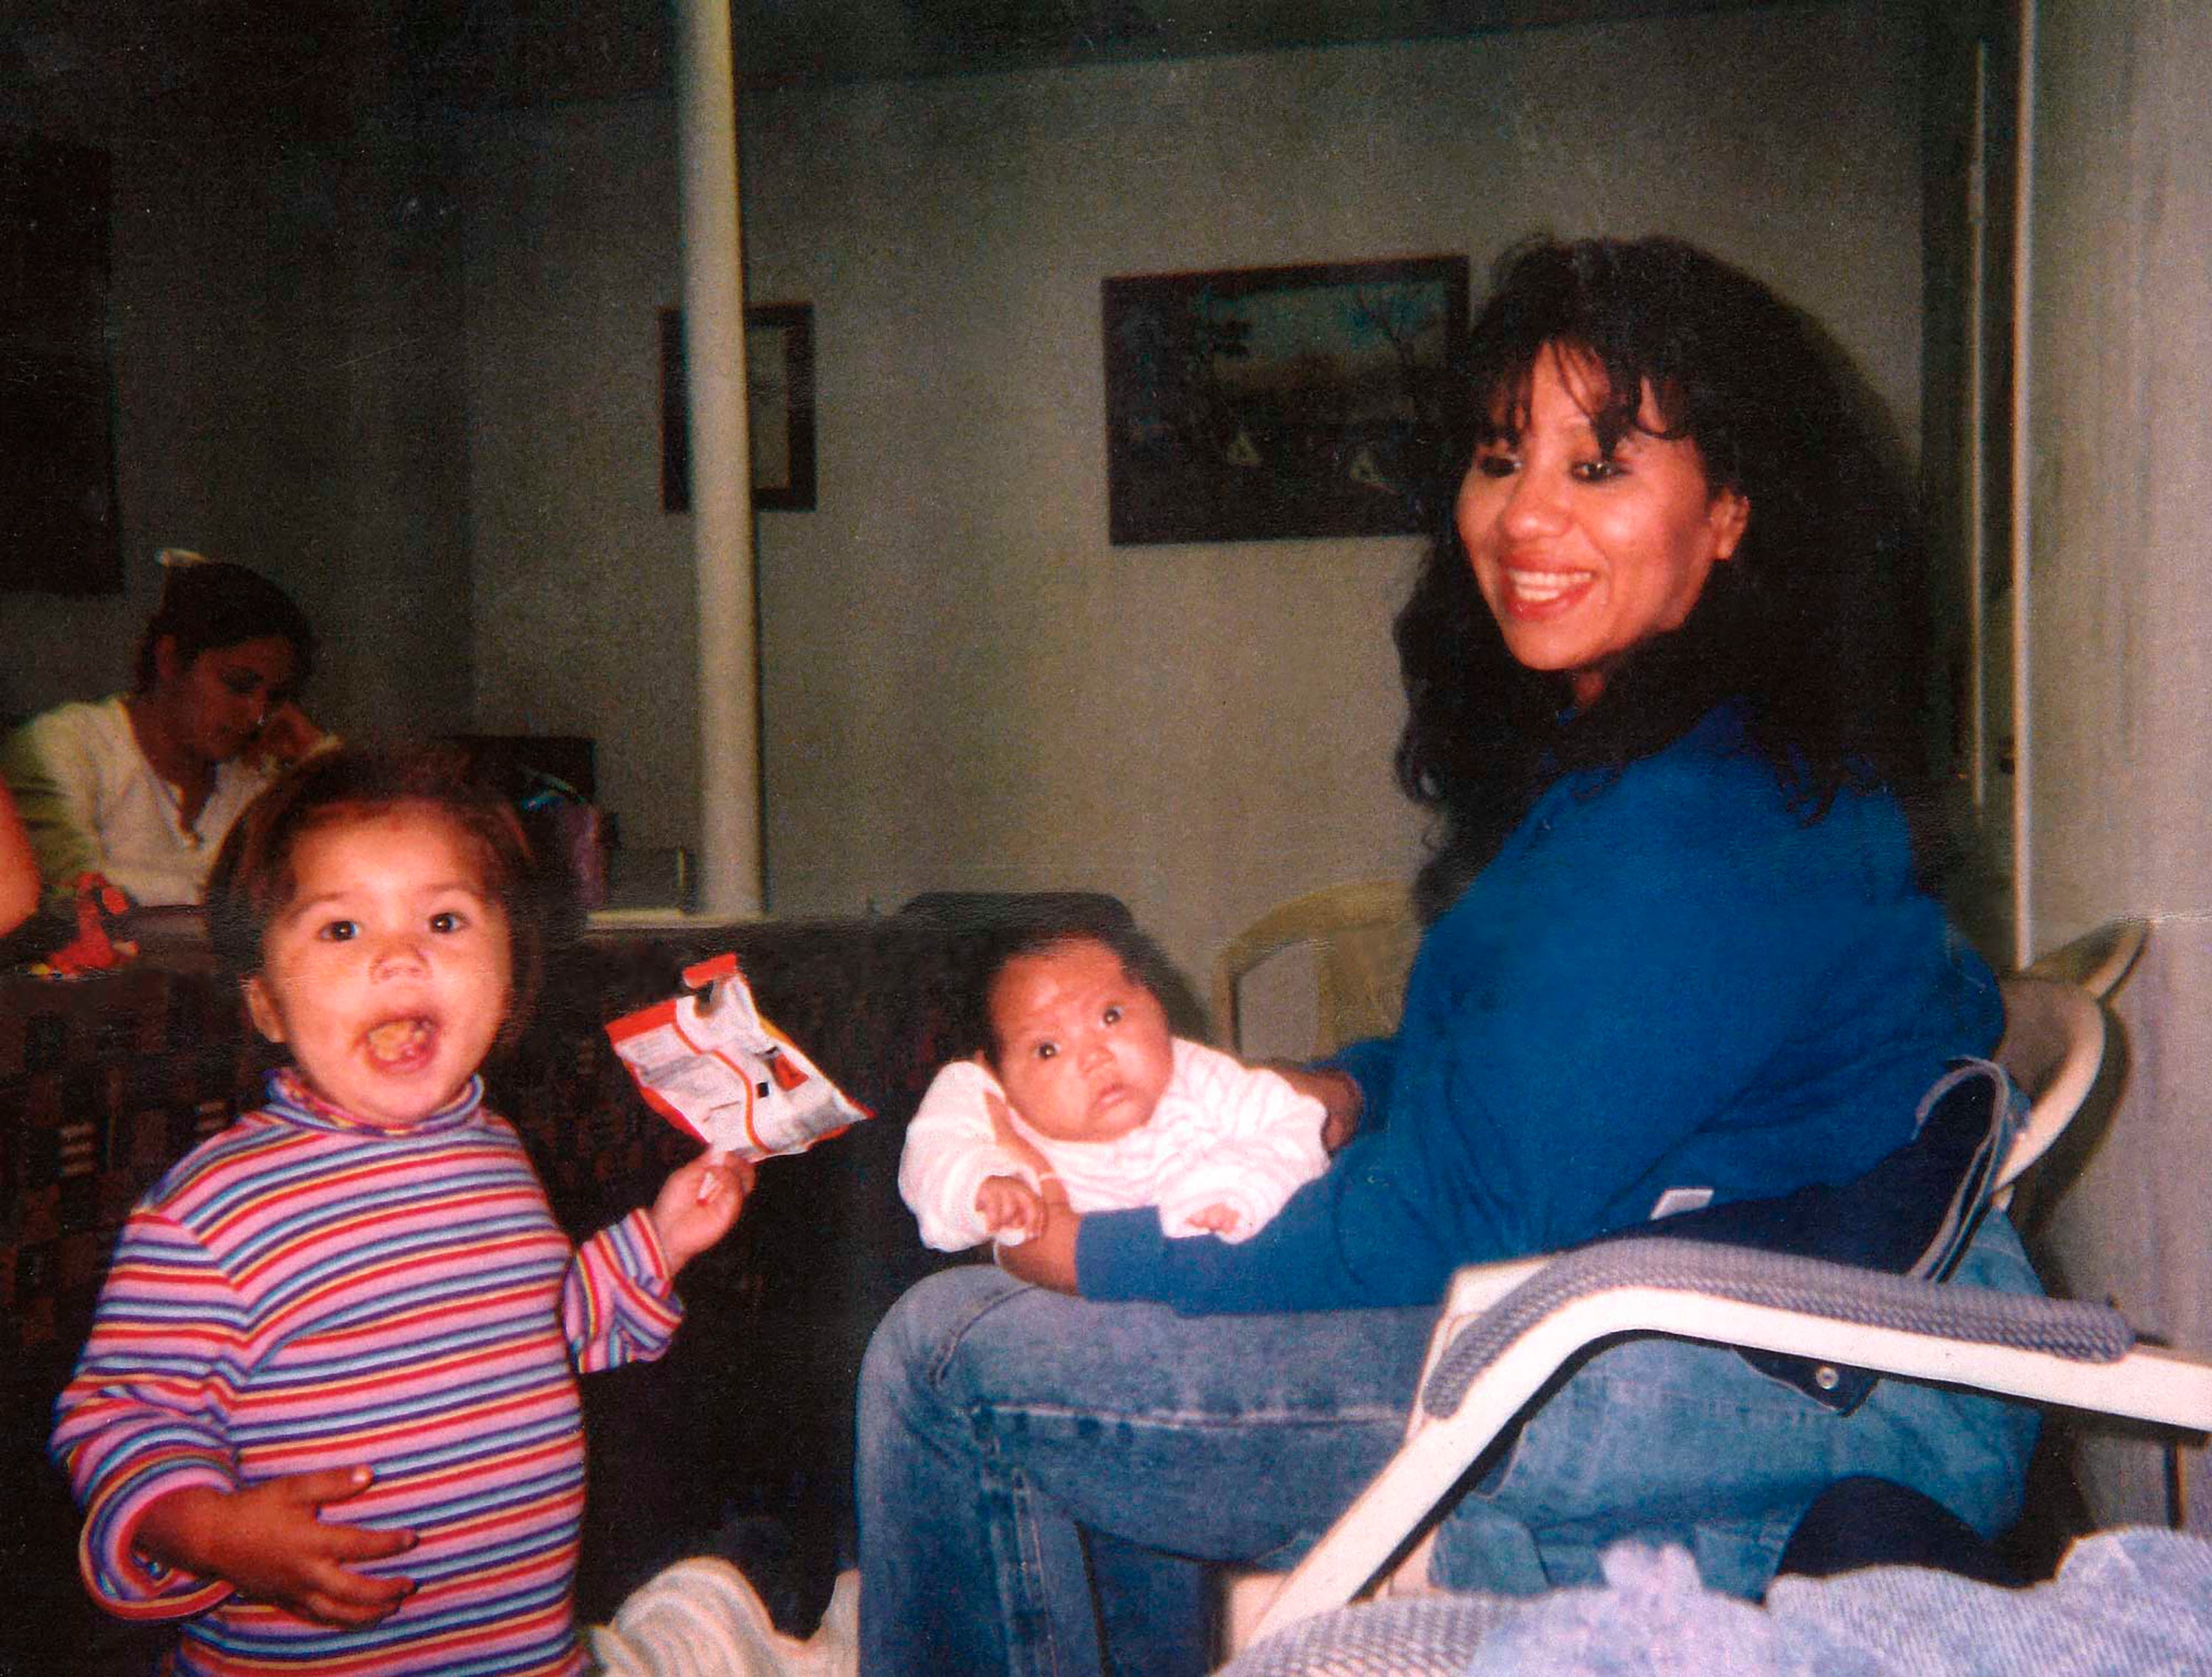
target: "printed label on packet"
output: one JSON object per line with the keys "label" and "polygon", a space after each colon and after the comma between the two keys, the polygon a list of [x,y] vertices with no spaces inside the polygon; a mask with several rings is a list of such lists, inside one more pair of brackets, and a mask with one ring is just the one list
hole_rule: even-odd
{"label": "printed label on packet", "polygon": [[606,1027],[611,1040],[649,1106],[713,1151],[752,1160],[799,1152],[871,1115],[837,1088],[789,1038],[761,1016],[733,955],[725,954],[686,969],[682,978],[691,992],[619,1018]]}

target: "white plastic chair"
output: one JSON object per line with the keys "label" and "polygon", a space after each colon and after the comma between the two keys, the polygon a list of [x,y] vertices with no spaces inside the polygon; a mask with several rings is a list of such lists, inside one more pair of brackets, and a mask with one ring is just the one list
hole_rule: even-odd
{"label": "white plastic chair", "polygon": [[2009,1205],[2016,1182],[2051,1145],[2079,1110],[2095,1082],[2106,1048],[2106,1021],[2100,1002],[2085,988],[2052,978],[2023,975],[2001,980],[2006,1024],[1994,1057],[2030,1102],[2030,1114],[1998,1174],[1993,1203],[2002,1209]]}
{"label": "white plastic chair", "polygon": [[1406,980],[1419,933],[1403,881],[1373,878],[1326,887],[1279,905],[1257,919],[1227,943],[1215,962],[1211,1002],[1216,1041],[1233,1052],[1242,1048],[1240,984],[1245,975],[1275,955],[1300,944],[1312,944],[1316,987],[1316,1038],[1311,1053],[1322,1057],[1349,1042],[1394,1031],[1401,1009]]}
{"label": "white plastic chair", "polygon": [[2057,979],[2078,985],[2101,1002],[2112,994],[2130,972],[2148,939],[2148,921],[2137,918],[2122,918],[2109,921],[2081,937],[2044,954],[2026,969],[2027,975]]}
{"label": "white plastic chair", "polygon": [[1944,1285],[1781,1255],[1653,1237],[1584,1249],[1555,1259],[1473,1267],[1455,1279],[1423,1380],[1421,1401],[1406,1446],[1285,1581],[1252,1631],[1254,1638],[1352,1600],[1408,1541],[1473,1463],[1560,1367],[1585,1346],[1624,1333],[1650,1333],[1852,1364],[1888,1376],[1935,1381],[2203,1431],[2212,1429],[2212,1363],[2139,1344],[2118,1314],[2102,1306]]}
{"label": "white plastic chair", "polygon": [[[1942,1330],[1940,1311],[2001,1297],[1838,1266],[1668,1238],[1625,1241],[1606,1247],[1466,1267],[1456,1274],[1431,1338],[1405,1447],[1288,1577],[1245,1571],[1233,1575],[1223,1597],[1224,1652],[1235,1653],[1280,1625],[1346,1603],[1395,1557],[1388,1589],[1425,1589],[1428,1540],[1400,1554],[1474,1460],[1562,1364],[1591,1341],[1629,1330],[1663,1333],[1747,1349],[1783,1352],[1889,1375],[1941,1380],[2027,1398],[2192,1427],[2212,1428],[2212,1366],[2154,1350],[2129,1350],[2114,1361],[2091,1364],[2040,1346],[1963,1342]],[[1523,1289],[1555,1285],[1588,1269],[1594,1252],[1642,1251],[1668,1270],[1681,1266],[1680,1253],[1724,1255],[1709,1261],[1732,1275],[1765,1265],[1814,1266],[1824,1298],[1863,1290],[1884,1309],[1903,1311],[1910,1326],[1868,1328],[1852,1316],[1869,1307],[1850,1301],[1839,1316],[1705,1292],[1607,1267],[1607,1284],[1587,1297],[1571,1297],[1551,1316],[1534,1320],[1446,1418],[1437,1417],[1431,1393],[1441,1364],[1471,1332],[1497,1332],[1485,1319]],[[2007,1024],[1996,1058],[2030,1103],[2028,1117],[1993,1178],[1993,1205],[2061,1133],[2094,1082],[2105,1045],[2104,1012],[2086,990],[2055,979],[2025,975],[2001,980]],[[2006,1310],[2076,1331],[2083,1305],[2040,1299],[2007,1303]],[[2116,1313],[2102,1312],[2099,1333],[2127,1335]]]}

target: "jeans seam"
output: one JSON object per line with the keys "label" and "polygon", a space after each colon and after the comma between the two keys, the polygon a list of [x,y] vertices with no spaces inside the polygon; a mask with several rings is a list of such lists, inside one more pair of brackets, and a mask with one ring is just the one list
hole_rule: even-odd
{"label": "jeans seam", "polygon": [[980,1301],[946,1331],[931,1357],[927,1375],[933,1386],[940,1386],[945,1371],[957,1355],[963,1343],[977,1323],[1011,1300],[1036,1290],[1026,1283]]}
{"label": "jeans seam", "polygon": [[1374,1425],[1403,1425],[1408,1413],[1405,1406],[1348,1407],[1341,1409],[1310,1412],[1251,1410],[1228,1414],[1203,1410],[1170,1413],[1155,1407],[1132,1411],[1110,1410],[1094,1405],[1061,1405],[1036,1402],[979,1402],[965,1409],[971,1418],[978,1413],[1065,1422],[1095,1421],[1124,1427],[1134,1431],[1243,1431],[1255,1425],[1286,1430],[1305,1428],[1319,1431]]}
{"label": "jeans seam", "polygon": [[[1008,1469],[1002,1460],[996,1428],[977,1423],[977,1411],[969,1413],[988,1468],[1006,1497],[1014,1542],[1012,1590],[1006,1626],[1009,1667],[1040,1677],[1056,1677],[1066,1668],[1053,1625],[1045,1588],[1042,1532],[1033,1501],[1036,1492],[1019,1469]],[[1036,1627],[1024,1635],[1023,1626]]]}
{"label": "jeans seam", "polygon": [[[988,1474],[1006,1500],[1012,1537],[1012,1576],[1003,1585],[1010,1595],[1005,1627],[1007,1657],[1011,1668],[1038,1677],[1056,1677],[1066,1668],[1054,1633],[1045,1588],[1042,1534],[1032,1489],[1018,1469],[1010,1469],[1004,1461],[999,1431],[991,1419],[1001,1412],[995,1406],[981,1402],[960,1405]],[[975,1302],[943,1335],[930,1360],[927,1376],[932,1387],[943,1391],[945,1374],[975,1326],[1009,1302],[1036,1290],[1030,1285],[1018,1285]]]}

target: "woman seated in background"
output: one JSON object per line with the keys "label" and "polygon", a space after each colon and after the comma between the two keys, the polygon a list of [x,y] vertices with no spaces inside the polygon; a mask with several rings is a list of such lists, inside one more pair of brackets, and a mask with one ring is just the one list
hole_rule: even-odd
{"label": "woman seated in background", "polygon": [[[1538,242],[1509,256],[1472,337],[1471,459],[1446,532],[1396,623],[1408,712],[1396,759],[1403,787],[1440,820],[1415,896],[1426,923],[1398,1033],[1298,1076],[1352,1134],[1323,1174],[1247,1243],[1168,1238],[1152,1212],[1053,1212],[1029,1243],[918,1284],[878,1328],[861,1376],[858,1436],[863,1670],[1184,1673],[1207,1668],[1204,1561],[1285,1565],[1324,1531],[1396,1449],[1438,1301],[1456,1266],[1559,1249],[1679,1210],[1853,1181],[1912,1139],[1917,1106],[1954,1056],[1990,1054],[2002,1025],[1997,985],[1920,883],[1905,815],[1916,775],[1918,554],[1875,434],[1810,324],[1757,283],[1678,240]],[[1438,1584],[1516,1593],[1598,1581],[1600,1550],[1624,1537],[1685,1545],[1710,1586],[1755,1598],[1802,1515],[1836,1480],[1863,1474],[1911,1486],[1989,1535],[2014,1517],[2036,1424],[2030,1409],[1896,1379],[1839,1409],[1715,1347],[1645,1337],[1600,1350],[1527,1415],[1506,1455],[1443,1523],[1431,1568]],[[2002,1215],[1989,1215],[1955,1273],[1961,1284],[2032,1291],[2038,1284]]]}
{"label": "woman seated in background", "polygon": [[234,563],[164,556],[168,568],[161,599],[139,644],[133,692],[96,702],[64,703],[31,719],[0,745],[0,765],[34,850],[46,907],[65,911],[83,875],[98,874],[140,907],[198,904],[216,851],[236,817],[279,768],[309,751],[323,737],[293,701],[312,665],[315,638],[304,613],[280,587]]}

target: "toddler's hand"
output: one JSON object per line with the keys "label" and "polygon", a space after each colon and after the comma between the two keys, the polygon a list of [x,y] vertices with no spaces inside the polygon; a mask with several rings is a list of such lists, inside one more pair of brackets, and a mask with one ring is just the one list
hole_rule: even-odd
{"label": "toddler's hand", "polygon": [[987,1178],[979,1185],[974,1206],[988,1232],[995,1237],[1012,1234],[1024,1240],[1035,1237],[1043,1229],[1045,1211],[1042,1197],[1019,1177],[1000,1176]]}
{"label": "toddler's hand", "polygon": [[1189,1227],[1224,1236],[1237,1233],[1242,1226],[1243,1219],[1237,1208],[1224,1202],[1206,1206],[1189,1214],[1187,1219]]}
{"label": "toddler's hand", "polygon": [[757,1180],[757,1169],[753,1161],[704,1152],[671,1173],[657,1196],[649,1213],[672,1273],[721,1238],[736,1220]]}
{"label": "toddler's hand", "polygon": [[317,1516],[321,1507],[356,1496],[372,1481],[369,1468],[356,1466],[283,1476],[229,1492],[198,1486],[159,1497],[147,1508],[136,1532],[136,1547],[157,1560],[204,1577],[228,1581],[243,1595],[322,1624],[356,1627],[375,1624],[392,1613],[415,1588],[406,1577],[360,1573],[349,1563],[396,1555],[415,1546],[413,1533],[325,1522]]}

